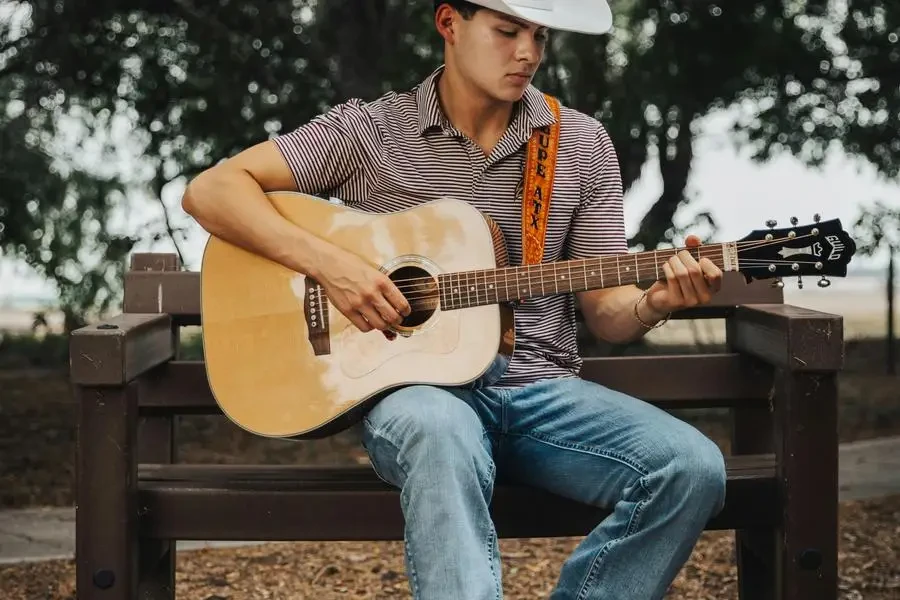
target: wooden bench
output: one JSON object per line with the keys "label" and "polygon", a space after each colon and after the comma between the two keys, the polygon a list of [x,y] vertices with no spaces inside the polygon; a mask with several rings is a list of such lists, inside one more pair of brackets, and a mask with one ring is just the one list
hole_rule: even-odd
{"label": "wooden bench", "polygon": [[[327,468],[298,465],[175,465],[175,415],[220,413],[208,387],[203,362],[179,360],[178,333],[182,326],[200,324],[200,273],[181,270],[174,254],[137,254],[126,277],[123,314],[71,333],[71,378],[79,405],[77,473],[77,597],[81,600],[174,598],[175,540],[401,540],[403,527],[397,491],[378,480],[369,466]],[[745,285],[742,278],[729,276],[714,305],[678,314],[676,318],[724,318],[727,325],[727,351],[713,354],[588,358],[582,375],[669,409],[725,407],[733,414],[726,506],[707,528],[735,530],[741,599],[834,600],[837,596],[837,373],[843,362],[842,318],[783,304],[782,291],[763,281]],[[608,513],[525,487],[499,482],[491,508],[501,537],[583,536]]]}

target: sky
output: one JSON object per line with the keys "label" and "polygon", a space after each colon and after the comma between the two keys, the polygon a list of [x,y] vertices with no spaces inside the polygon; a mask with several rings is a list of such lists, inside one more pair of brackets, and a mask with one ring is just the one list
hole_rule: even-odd
{"label": "sky", "polygon": [[[710,210],[719,227],[714,241],[729,241],[741,238],[754,229],[764,228],[767,219],[776,219],[780,226],[788,225],[791,216],[797,216],[801,225],[811,223],[815,212],[824,220],[838,218],[849,232],[861,208],[878,200],[900,209],[900,188],[897,183],[880,180],[872,168],[862,166],[836,152],[824,166],[816,169],[808,168],[788,155],[762,164],[751,161],[746,150],[735,149],[728,136],[729,114],[721,113],[707,118],[695,143],[695,160],[687,192],[692,201],[676,214],[676,223],[688,223],[697,212]],[[0,257],[0,300],[12,297],[53,297],[53,289],[23,265]],[[627,194],[625,204],[627,234],[633,234],[640,219],[663,189],[657,165],[648,164],[642,177]],[[187,267],[198,270],[207,235],[180,210],[181,184],[173,183],[164,191],[164,200],[177,222],[189,224],[191,232],[184,248]],[[140,200],[120,214],[120,221],[131,231],[161,214],[159,205]],[[870,258],[855,256],[850,266],[850,272],[860,269],[882,269],[886,263],[886,253]],[[171,251],[170,242],[164,241],[153,246],[142,244],[137,250]],[[698,234],[705,235],[709,231],[699,230]]]}

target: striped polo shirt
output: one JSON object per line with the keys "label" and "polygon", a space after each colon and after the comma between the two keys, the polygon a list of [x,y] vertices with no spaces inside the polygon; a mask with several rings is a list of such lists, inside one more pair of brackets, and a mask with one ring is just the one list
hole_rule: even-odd
{"label": "striped polo shirt", "polygon": [[[388,93],[368,103],[354,98],[334,107],[305,124],[274,139],[291,170],[299,192],[325,197],[334,197],[355,208],[371,212],[395,212],[446,196],[465,200],[495,220],[505,236],[511,265],[522,264],[521,198],[526,145],[533,129],[555,123],[555,117],[541,92],[531,85],[516,105],[510,125],[489,156],[447,120],[439,104],[436,83],[444,67],[440,67],[411,90]],[[560,141],[545,242],[544,262],[597,256],[627,251],[623,211],[623,194],[617,157],[607,132],[596,119],[561,105]],[[529,299],[515,309],[516,347],[508,371],[496,386],[517,386],[548,378],[576,376],[582,365],[576,342],[575,301],[572,293]]]}

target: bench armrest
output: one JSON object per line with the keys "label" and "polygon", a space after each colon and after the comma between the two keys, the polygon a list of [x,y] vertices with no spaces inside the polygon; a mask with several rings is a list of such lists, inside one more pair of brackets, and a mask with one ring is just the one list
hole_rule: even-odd
{"label": "bench armrest", "polygon": [[752,304],[738,306],[733,315],[727,319],[729,345],[735,350],[758,358],[774,366],[791,371],[838,371],[843,367],[844,357],[843,332],[843,318],[839,315],[821,312],[786,304]]}
{"label": "bench armrest", "polygon": [[124,385],[157,366],[173,358],[175,354],[175,342],[173,334],[171,317],[166,314],[137,314],[129,313],[115,316],[105,321],[74,330],[70,335],[69,351],[70,359],[70,379],[74,385]]}

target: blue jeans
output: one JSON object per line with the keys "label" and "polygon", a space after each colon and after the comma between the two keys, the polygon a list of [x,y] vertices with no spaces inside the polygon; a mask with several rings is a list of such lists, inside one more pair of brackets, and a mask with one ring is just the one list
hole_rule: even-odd
{"label": "blue jeans", "polygon": [[517,388],[462,389],[413,386],[395,391],[376,404],[364,419],[363,443],[379,476],[399,489],[405,524],[406,569],[412,594],[418,600],[494,600],[502,598],[501,567],[497,535],[488,511],[497,468],[508,478],[576,500],[612,509],[611,514],[590,531],[563,565],[552,599],[647,600],[662,598],[691,552],[707,521],[724,505],[726,476],[723,455],[713,442],[691,426],[652,405],[594,383],[575,378],[548,380]]}

